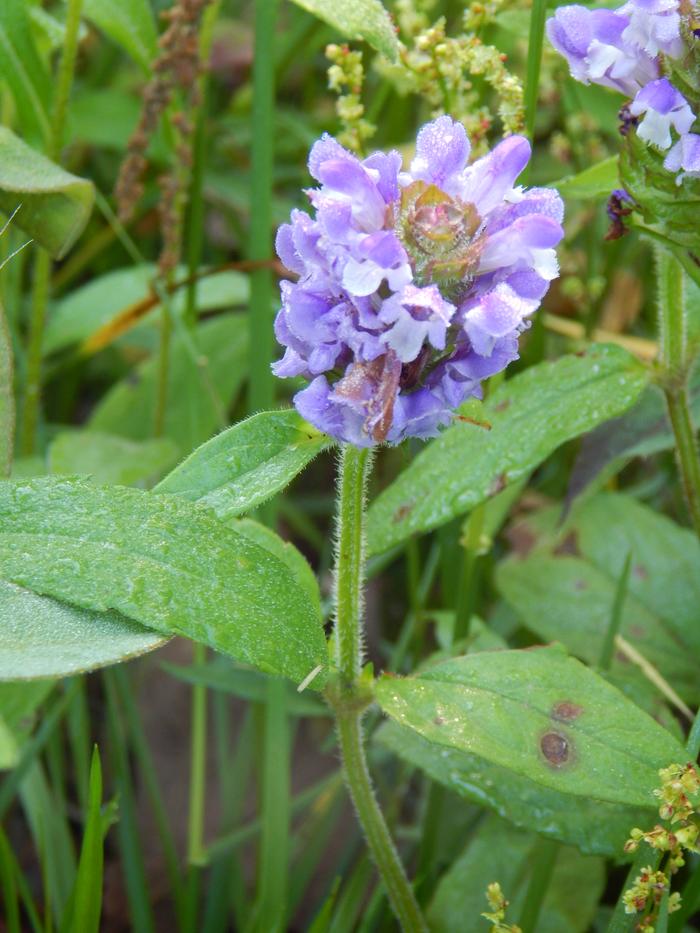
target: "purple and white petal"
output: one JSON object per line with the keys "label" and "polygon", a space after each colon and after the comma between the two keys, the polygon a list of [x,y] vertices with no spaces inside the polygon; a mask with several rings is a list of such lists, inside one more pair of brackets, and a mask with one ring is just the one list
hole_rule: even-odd
{"label": "purple and white petal", "polygon": [[447,116],[441,116],[421,129],[418,134],[416,146],[416,154],[410,166],[410,174],[413,180],[421,180],[429,184],[433,184],[450,194],[454,177],[464,170],[470,153],[470,144],[463,125]]}
{"label": "purple and white petal", "polygon": [[671,84],[668,78],[664,77],[651,82],[641,89],[629,106],[630,113],[636,117],[643,117],[636,128],[639,137],[660,150],[667,150],[672,144],[671,128],[681,135],[687,134],[696,119],[685,97]]}

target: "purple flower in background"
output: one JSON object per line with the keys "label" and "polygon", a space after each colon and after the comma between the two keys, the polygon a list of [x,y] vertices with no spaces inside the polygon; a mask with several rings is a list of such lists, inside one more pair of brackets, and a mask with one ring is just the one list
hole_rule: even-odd
{"label": "purple flower in background", "polygon": [[[663,165],[670,171],[682,171],[677,180],[679,185],[685,175],[696,175],[695,143],[687,140],[696,117],[689,102],[662,72],[668,69],[661,58],[681,59],[686,51],[681,26],[681,5],[679,0],[629,0],[616,10],[592,10],[576,5],[559,8],[547,22],[547,33],[553,45],[567,60],[573,77],[585,83],[592,82],[618,90],[633,100],[620,111],[622,119],[621,131],[625,136],[634,125],[639,138],[660,151],[671,150]],[[675,146],[671,129],[682,138]]]}
{"label": "purple flower in background", "polygon": [[404,172],[398,152],[376,153],[361,161],[325,134],[310,151],[309,170],[320,186],[307,192],[315,215],[295,211],[277,235],[277,252],[288,269],[298,275],[298,281],[281,283],[282,307],[275,321],[275,332],[286,353],[274,367],[277,376],[303,376],[310,382],[293,400],[302,416],[337,439],[361,446],[398,442],[409,436],[428,438],[451,421],[454,409],[468,397],[480,393],[480,383],[518,357],[518,339],[558,271],[555,248],[562,236],[563,204],[552,189],[522,189],[514,184],[531,156],[529,144],[523,137],[508,137],[486,156],[469,165],[470,146],[463,126],[446,116],[424,126],[418,135],[414,160]]}
{"label": "purple flower in background", "polygon": [[683,42],[680,32],[679,0],[630,0],[620,8],[619,12],[629,18],[629,24],[622,35],[625,41],[640,48],[654,58],[661,52],[671,57],[681,56],[683,49]]}
{"label": "purple flower in background", "polygon": [[643,49],[623,38],[630,26],[630,19],[622,13],[604,9],[593,10],[577,5],[559,8],[547,22],[547,34],[554,48],[567,59],[573,77],[585,84],[593,82],[619,91],[628,96],[633,96],[650,80],[657,78],[659,74],[658,64]]}
{"label": "purple flower in background", "polygon": [[629,107],[629,112],[636,117],[643,116],[636,129],[639,137],[657,148],[665,151],[672,145],[671,127],[680,135],[687,134],[696,118],[684,96],[664,77],[649,83],[638,93]]}

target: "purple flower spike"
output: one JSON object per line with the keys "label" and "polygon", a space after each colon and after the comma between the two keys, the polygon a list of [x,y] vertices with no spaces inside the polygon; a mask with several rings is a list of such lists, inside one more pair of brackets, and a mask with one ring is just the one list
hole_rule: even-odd
{"label": "purple flower spike", "polygon": [[410,168],[402,173],[400,154],[378,152],[361,161],[325,134],[312,148],[308,169],[321,186],[308,192],[314,215],[296,211],[277,235],[277,254],[299,281],[281,284],[282,307],[275,320],[275,334],[286,353],[273,369],[281,377],[302,376],[311,381],[293,400],[302,416],[337,439],[363,447],[398,442],[409,436],[430,438],[451,421],[454,409],[470,395],[480,395],[480,383],[518,357],[518,339],[558,270],[554,248],[562,237],[562,201],[552,189],[523,190],[514,184],[530,157],[529,143],[521,137],[511,136],[473,165],[467,165],[470,149],[464,127],[445,115],[422,128]]}
{"label": "purple flower spike", "polygon": [[659,77],[658,63],[642,48],[624,38],[631,20],[621,13],[603,9],[593,10],[577,5],[558,8],[553,18],[548,19],[546,27],[548,37],[554,48],[567,59],[573,77],[585,84],[593,82],[619,91],[627,96],[633,96],[649,81]]}
{"label": "purple flower spike", "polygon": [[696,118],[684,96],[664,77],[649,83],[639,92],[629,107],[630,113],[636,117],[644,115],[637,128],[637,136],[661,150],[667,150],[672,145],[671,127],[680,135],[687,134]]}

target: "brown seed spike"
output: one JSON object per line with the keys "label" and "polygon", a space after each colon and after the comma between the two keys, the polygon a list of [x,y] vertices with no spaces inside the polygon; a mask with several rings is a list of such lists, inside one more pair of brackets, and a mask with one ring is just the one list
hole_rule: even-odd
{"label": "brown seed spike", "polygon": [[543,735],[540,741],[540,748],[543,755],[548,764],[554,768],[559,768],[565,765],[569,761],[570,755],[570,747],[569,742],[566,737],[559,733],[553,732],[548,732]]}
{"label": "brown seed spike", "polygon": [[571,722],[578,718],[583,712],[583,708],[569,700],[565,700],[555,704],[552,709],[551,713],[551,717],[556,720],[563,722]]}

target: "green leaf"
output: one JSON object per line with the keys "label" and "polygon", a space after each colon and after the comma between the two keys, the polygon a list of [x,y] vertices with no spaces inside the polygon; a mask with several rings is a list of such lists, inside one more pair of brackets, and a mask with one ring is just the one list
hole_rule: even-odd
{"label": "green leaf", "polygon": [[33,728],[37,708],[46,698],[52,689],[54,684],[50,679],[40,681],[0,682],[0,706],[4,722],[20,745],[27,739]]}
{"label": "green leaf", "polygon": [[13,222],[58,259],[65,255],[82,232],[90,216],[95,194],[92,182],[69,173],[30,147],[5,127],[0,127],[0,210],[10,214],[19,207]]}
{"label": "green leaf", "polygon": [[14,442],[15,417],[13,362],[12,344],[3,307],[0,302],[0,478],[6,477],[10,474],[13,460]]}
{"label": "green leaf", "polygon": [[159,492],[173,493],[209,506],[222,518],[239,515],[254,508],[285,487],[311,460],[333,442],[306,422],[293,410],[274,412],[261,412],[219,434],[192,453],[188,459],[162,480],[157,488]]}
{"label": "green leaf", "polygon": [[78,931],[82,933],[99,933],[102,901],[104,851],[103,840],[104,834],[101,810],[102,802],[102,773],[98,748],[94,747],[89,778],[89,788],[88,809],[76,878],[70,904],[61,927],[63,933]]}
{"label": "green leaf", "polygon": [[[207,439],[220,424],[231,401],[246,374],[248,335],[245,315],[225,315],[201,324],[197,329],[197,347],[188,347],[178,332],[173,340],[168,376],[168,403],[166,411],[164,435],[176,443],[182,454],[187,453]],[[89,425],[92,430],[121,435],[137,440],[146,440],[152,436],[155,405],[157,396],[157,360],[150,357],[128,377],[113,387],[95,408]],[[206,366],[196,365],[189,350],[194,350],[200,362],[206,358]]]}
{"label": "green leaf", "polygon": [[61,677],[123,661],[159,647],[166,639],[160,634],[127,619],[116,612],[89,612],[36,593],[0,579],[0,681],[15,681],[21,679]]}
{"label": "green leaf", "polygon": [[652,803],[646,808],[628,807],[588,798],[579,798],[573,803],[570,794],[561,793],[515,773],[511,769],[493,764],[474,754],[447,747],[436,748],[435,744],[412,730],[388,721],[377,732],[377,741],[408,762],[424,771],[433,779],[461,797],[504,816],[515,825],[577,847],[585,853],[607,855],[619,860],[631,826],[653,822],[656,812]]}
{"label": "green leaf", "polygon": [[[84,343],[96,332],[105,327],[136,304],[151,296],[153,284],[157,276],[156,264],[142,264],[114,270],[92,279],[58,301],[53,309],[46,329],[43,347],[44,354],[56,352],[76,343]],[[197,305],[199,310],[214,310],[246,305],[249,298],[249,277],[235,271],[227,270],[204,278],[197,285]],[[172,295],[171,310],[180,316],[186,304],[186,295],[184,287]],[[161,305],[157,302],[143,319],[141,326],[152,326],[161,312]],[[175,271],[176,280],[184,280],[188,272],[183,266]]]}
{"label": "green leaf", "polygon": [[[163,662],[161,666],[169,674],[187,683],[194,685],[201,685],[211,689],[227,693],[249,702],[264,702],[267,695],[268,676],[256,671],[235,666],[228,658],[219,657],[203,665],[193,665],[181,666]],[[286,697],[285,709],[289,715],[309,717],[329,717],[331,713],[329,707],[316,696],[306,691],[299,693],[294,685],[285,682]]]}
{"label": "green leaf", "polygon": [[135,442],[122,437],[89,431],[73,430],[59,433],[50,445],[48,453],[49,471],[55,474],[73,475],[80,474],[88,476],[94,481],[101,484],[132,485],[143,483],[158,477],[177,459],[178,449],[172,441],[166,438]]}
{"label": "green leaf", "polygon": [[[47,70],[36,48],[24,0],[4,0],[0,5],[0,77],[5,79],[14,98],[19,121],[25,133],[37,141],[48,138],[50,130],[48,108],[51,92],[51,81]],[[0,167],[5,159],[4,153],[0,159]]]}
{"label": "green leaf", "polygon": [[[173,496],[159,495],[122,487],[100,487],[78,480],[43,478],[26,483],[0,483],[0,577],[37,591],[97,612],[112,609],[167,635],[180,634],[229,654],[264,671],[301,681],[316,667],[328,663],[320,607],[277,554],[215,518],[209,510]],[[320,689],[325,679],[321,673],[312,684]]]}
{"label": "green leaf", "polygon": [[[495,816],[491,816],[479,825],[479,830],[462,854],[440,880],[427,912],[427,917],[432,933],[450,933],[465,928],[465,918],[478,918],[483,911],[488,909],[485,892],[488,883],[498,881],[509,902],[507,920],[518,920],[522,910],[539,842],[537,834],[521,832]],[[605,869],[603,859],[582,855],[572,848],[561,848],[558,853],[537,923],[537,933],[586,933],[589,929],[605,885]]]}
{"label": "green leaf", "polygon": [[[622,611],[621,634],[647,658],[688,702],[699,699],[696,657],[700,652],[700,631],[697,625],[697,607],[700,603],[700,545],[692,533],[627,496],[604,493],[581,505],[559,534],[546,538],[524,559],[513,558],[499,565],[495,579],[501,592],[531,631],[544,640],[557,638],[573,652],[590,663],[597,663],[611,615],[617,585],[628,552],[632,555],[631,571]],[[531,544],[537,541],[537,532],[525,523],[520,529]],[[629,663],[616,660],[615,667],[621,671]]]}
{"label": "green leaf", "polygon": [[[634,130],[626,135],[620,157],[620,175],[622,186],[634,199],[636,206],[648,228],[677,247],[689,250],[696,255],[700,253],[700,236],[697,225],[697,216],[700,205],[700,180],[687,174],[680,186],[676,184],[676,174],[663,168],[664,154],[647,145]],[[695,263],[691,260],[690,269],[696,272]]]}
{"label": "green leaf", "polygon": [[19,750],[14,736],[1,715],[0,717],[0,770],[5,770],[13,767],[17,762]]}
{"label": "green leaf", "polygon": [[578,173],[557,180],[553,185],[564,198],[575,200],[592,200],[608,196],[614,189],[619,187],[619,179],[618,156],[612,156]]}
{"label": "green leaf", "polygon": [[399,45],[395,28],[387,11],[379,0],[293,0],[296,4],[330,25],[338,31],[344,39],[365,41],[392,61],[397,61]]}
{"label": "green leaf", "polygon": [[498,388],[484,405],[474,402],[467,406],[470,417],[491,424],[490,431],[471,423],[456,423],[424,448],[404,472],[371,504],[368,513],[368,553],[379,554],[414,534],[428,531],[471,509],[535,468],[561,444],[622,413],[632,405],[650,379],[644,367],[624,349],[611,345],[594,345],[587,352],[531,367]]}
{"label": "green leaf", "polygon": [[445,747],[471,753],[545,787],[571,796],[572,807],[582,797],[625,806],[647,807],[652,802],[660,768],[684,759],[683,745],[600,676],[556,646],[531,650],[484,652],[445,662],[414,678],[381,677],[376,686],[376,698],[385,712],[435,744],[436,750]]}
{"label": "green leaf", "polygon": [[[598,427],[584,438],[571,475],[567,497],[571,504],[590,484],[616,473],[630,458],[648,456],[674,447],[675,441],[664,397],[658,386],[651,385],[646,388],[633,408],[620,417]],[[697,366],[689,379],[689,398],[692,417],[700,425],[700,366]],[[694,283],[688,281],[689,288],[695,288]]]}
{"label": "green leaf", "polygon": [[84,0],[83,15],[134,58],[146,71],[150,71],[152,63],[158,52],[157,32],[150,3],[146,0]]}

